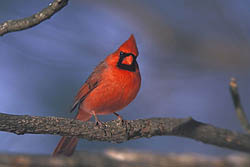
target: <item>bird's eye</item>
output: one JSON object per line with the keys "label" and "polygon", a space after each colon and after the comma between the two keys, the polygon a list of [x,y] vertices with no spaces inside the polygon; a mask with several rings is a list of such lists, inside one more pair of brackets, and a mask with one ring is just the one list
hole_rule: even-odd
{"label": "bird's eye", "polygon": [[125,53],[121,51],[120,54],[120,56],[124,55]]}

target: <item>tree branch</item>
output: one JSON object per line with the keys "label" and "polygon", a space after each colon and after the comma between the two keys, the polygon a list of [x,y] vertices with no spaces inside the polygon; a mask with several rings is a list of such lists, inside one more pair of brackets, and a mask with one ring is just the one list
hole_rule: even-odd
{"label": "tree branch", "polygon": [[238,88],[237,83],[235,78],[231,78],[231,80],[229,84],[230,88],[230,90],[234,104],[235,108],[235,111],[239,120],[240,120],[241,125],[245,131],[246,130],[250,135],[250,125],[243,108],[241,104],[239,92],[238,94]]}
{"label": "tree branch", "polygon": [[199,166],[208,167],[228,167],[226,166],[235,167],[250,167],[250,156],[242,154],[238,155],[232,155],[224,157],[207,156],[196,154],[170,154],[164,155],[148,153],[137,152],[126,150],[128,151],[120,150],[107,150],[103,153],[85,152],[78,153],[71,157],[56,157],[37,155],[8,155],[0,154],[0,162],[1,166],[5,167],[34,167],[32,166],[39,167],[37,166],[46,167],[77,167],[81,166],[96,167],[96,166],[101,167],[132,167],[136,166],[151,167],[170,167],[176,166],[184,167],[182,166],[189,167]]}
{"label": "tree branch", "polygon": [[72,119],[52,117],[42,117],[23,115],[13,115],[0,113],[0,131],[11,132],[19,135],[28,133],[33,134],[49,134],[65,136],[75,136],[92,141],[92,140],[113,142],[120,143],[128,140],[141,138],[144,137],[148,138],[154,136],[179,136],[193,139],[204,143],[250,153],[250,135],[243,134],[220,128],[215,127],[211,125],[199,122],[191,118],[180,119],[172,118],[155,118],[134,120],[126,121],[122,123],[118,120],[106,122],[104,127],[95,126],[94,122],[84,122]]}
{"label": "tree branch", "polygon": [[67,5],[68,1],[69,0],[55,0],[51,3],[50,3],[48,7],[33,15],[32,16],[21,19],[15,20],[9,20],[4,22],[0,24],[0,36],[2,36],[7,33],[11,32],[18,31],[30,28],[38,24],[39,24],[45,20],[48,19],[65,6]]}

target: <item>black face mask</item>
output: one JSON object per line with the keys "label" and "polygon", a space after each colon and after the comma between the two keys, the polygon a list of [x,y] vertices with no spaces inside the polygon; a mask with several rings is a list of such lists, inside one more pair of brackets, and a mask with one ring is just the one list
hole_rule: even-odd
{"label": "black face mask", "polygon": [[[126,53],[121,51],[119,56],[120,56],[119,60],[117,64],[117,67],[123,70],[127,70],[133,72],[137,71],[136,70],[136,58],[137,58],[134,54],[130,53]],[[125,58],[129,56],[132,56],[133,58],[133,60],[131,64],[130,65],[124,64],[122,64],[122,63],[124,59]]]}

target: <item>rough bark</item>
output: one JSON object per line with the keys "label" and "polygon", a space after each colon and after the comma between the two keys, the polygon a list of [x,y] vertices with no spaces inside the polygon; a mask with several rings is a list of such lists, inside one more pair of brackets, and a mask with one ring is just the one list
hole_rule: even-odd
{"label": "rough bark", "polygon": [[176,118],[156,118],[132,120],[121,122],[118,120],[106,122],[104,126],[97,126],[92,122],[84,122],[72,119],[52,117],[42,117],[23,115],[13,115],[0,113],[0,131],[11,132],[20,135],[28,133],[31,134],[49,134],[65,136],[75,136],[89,140],[104,141],[120,143],[128,140],[141,138],[144,137],[149,138],[153,136],[177,136],[189,138],[205,143],[236,150],[250,153],[250,135],[235,132],[217,127],[197,121],[191,118],[178,119]]}

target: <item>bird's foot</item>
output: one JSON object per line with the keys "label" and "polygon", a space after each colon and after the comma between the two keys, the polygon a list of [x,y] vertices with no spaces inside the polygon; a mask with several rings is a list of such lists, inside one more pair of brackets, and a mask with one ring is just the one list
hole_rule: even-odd
{"label": "bird's foot", "polygon": [[127,121],[125,120],[120,116],[117,118],[117,121],[119,121],[119,125],[125,125]]}
{"label": "bird's foot", "polygon": [[114,111],[114,115],[118,116],[117,117],[117,121],[118,120],[120,125],[123,125],[127,122],[121,117],[123,116],[121,116],[115,112]]}
{"label": "bird's foot", "polygon": [[104,123],[99,120],[95,112],[93,110],[92,112],[95,118],[95,125],[100,127],[104,127],[106,125]]}

